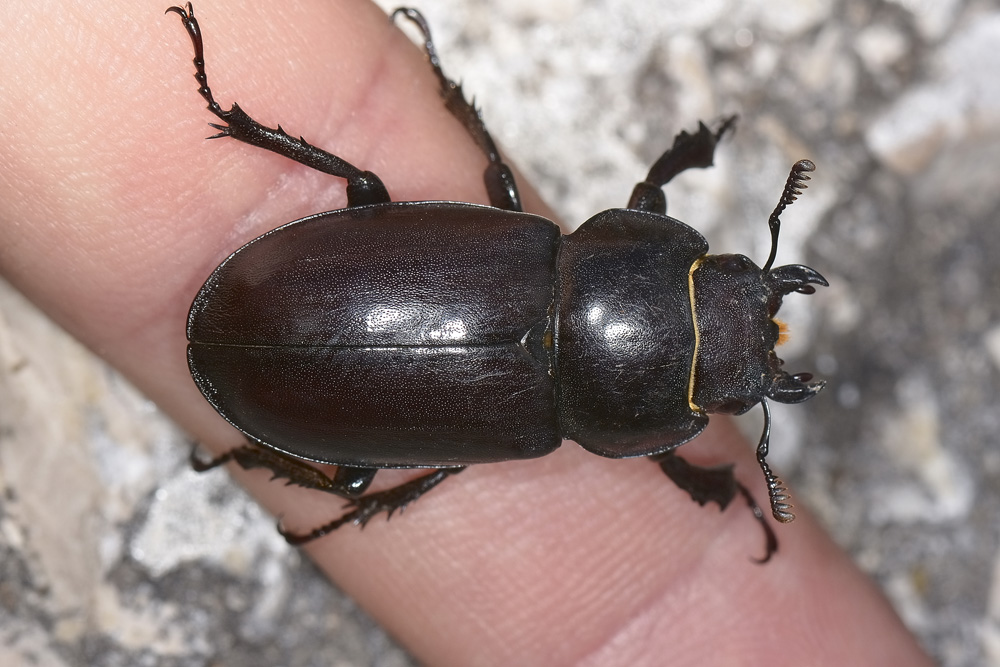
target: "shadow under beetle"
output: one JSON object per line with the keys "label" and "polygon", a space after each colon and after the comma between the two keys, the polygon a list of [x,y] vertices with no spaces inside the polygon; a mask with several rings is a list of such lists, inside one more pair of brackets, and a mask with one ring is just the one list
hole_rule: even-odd
{"label": "shadow under beetle", "polygon": [[[739,491],[766,530],[768,560],[778,545],[759,508],[728,466],[705,468],[686,463],[674,450],[703,431],[711,413],[742,414],[760,402],[766,419],[756,456],[767,482],[773,516],[780,522],[792,521],[787,492],[766,463],[771,419],[766,399],[795,404],[813,397],[823,386],[808,374],[788,375],[773,349],[781,337],[774,315],[789,292],[809,294],[828,282],[815,270],[798,264],[773,268],[781,213],[799,194],[815,165],[805,159],[794,165],[770,221],[771,251],[762,269],[739,254],[710,255],[703,235],[666,214],[663,186],[684,169],[712,166],[715,146],[736,120],[729,117],[714,132],[701,122],[696,133],[682,132],[634,190],[627,208],[602,211],[565,237],[548,219],[523,212],[516,184],[477,111],[443,72],[425,18],[413,8],[394,11],[417,24],[446,106],[489,159],[484,178],[491,206],[449,202],[393,202],[380,179],[319,148],[253,121],[237,104],[223,111],[207,85],[201,31],[190,3],[166,10],[179,14],[194,44],[196,77],[209,110],[224,122],[212,138],[229,137],[264,148],[347,181],[348,207],[285,224],[238,249],[212,273],[193,301],[188,320],[188,364],[197,385],[214,409],[249,438],[249,443],[209,462],[191,458],[201,471],[231,460],[246,468],[264,467],[292,483],[351,499],[345,515],[307,534],[284,533],[290,543],[304,543],[350,522],[363,525],[380,511],[391,515],[468,465],[545,456],[568,437],[595,454],[612,458],[647,456],[696,501],[726,507]],[[381,492],[363,495],[379,468],[434,468],[433,472]],[[331,478],[308,462],[338,465]]]}

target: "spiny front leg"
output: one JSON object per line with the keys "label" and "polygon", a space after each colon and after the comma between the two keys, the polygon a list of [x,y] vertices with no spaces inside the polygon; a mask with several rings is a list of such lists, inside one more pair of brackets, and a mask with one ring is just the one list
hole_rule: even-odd
{"label": "spiny front leg", "polygon": [[723,136],[734,127],[737,117],[733,115],[725,119],[715,131],[710,130],[703,122],[699,122],[699,129],[693,134],[683,130],[676,136],[672,145],[651,167],[645,180],[636,185],[629,201],[628,208],[663,214],[667,211],[666,199],[662,187],[683,171],[694,168],[705,168],[713,165],[715,148]]}
{"label": "spiny front leg", "polygon": [[207,82],[202,32],[190,1],[185,7],[171,6],[165,12],[178,14],[191,39],[194,49],[195,78],[199,85],[198,91],[208,104],[208,110],[225,123],[224,125],[212,123],[212,127],[219,131],[209,139],[229,137],[256,147],[271,151],[317,170],[347,180],[348,207],[353,207],[390,201],[387,189],[376,174],[362,170],[333,154],[311,145],[302,138],[293,138],[280,127],[272,128],[263,125],[254,120],[235,103],[229,110],[224,110],[217,102]]}

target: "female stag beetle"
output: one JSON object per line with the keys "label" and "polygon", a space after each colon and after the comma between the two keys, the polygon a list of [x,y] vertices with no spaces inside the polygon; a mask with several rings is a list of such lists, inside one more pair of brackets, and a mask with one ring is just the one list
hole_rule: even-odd
{"label": "female stag beetle", "polygon": [[[246,468],[264,467],[294,483],[351,499],[347,514],[307,534],[284,534],[294,544],[317,538],[349,522],[363,525],[379,512],[393,513],[468,465],[545,456],[568,437],[595,454],[611,458],[650,457],[698,503],[717,502],[723,509],[740,491],[760,519],[768,538],[767,559],[777,547],[774,536],[747,490],[735,480],[732,467],[700,468],[683,461],[674,450],[703,431],[711,413],[742,414],[760,402],[766,421],[756,454],[768,484],[772,514],[782,523],[792,520],[787,492],[766,463],[770,421],[767,398],[791,404],[809,399],[824,386],[807,374],[789,375],[773,350],[781,335],[774,317],[785,295],[828,284],[817,271],[799,264],[773,268],[782,210],[796,198],[815,166],[805,159],[795,164],[770,220],[771,251],[762,269],[741,254],[710,255],[703,235],[668,215],[662,187],[683,170],[712,166],[716,144],[735,122],[729,117],[713,132],[702,122],[694,135],[683,131],[635,188],[627,208],[603,211],[564,237],[552,221],[523,212],[516,184],[476,109],[442,70],[426,21],[414,8],[394,11],[418,25],[446,106],[489,159],[484,178],[491,206],[449,202],[393,202],[381,180],[336,156],[253,120],[237,104],[223,111],[207,85],[201,31],[190,3],[166,10],[179,15],[193,42],[199,92],[222,123],[218,133],[274,152],[347,181],[348,207],[287,223],[239,248],[212,273],[193,301],[187,325],[189,366],[196,384],[217,412],[248,437],[249,443],[209,462],[192,457],[200,470],[231,460]],[[379,468],[431,468],[433,472],[382,492],[363,495]],[[307,462],[338,465],[331,478]]]}

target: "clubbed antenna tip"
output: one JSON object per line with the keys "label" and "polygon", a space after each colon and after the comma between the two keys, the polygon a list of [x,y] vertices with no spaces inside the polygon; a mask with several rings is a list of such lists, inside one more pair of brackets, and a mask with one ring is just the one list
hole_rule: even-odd
{"label": "clubbed antenna tip", "polygon": [[769,256],[763,268],[764,274],[769,271],[775,259],[777,250],[777,242],[780,229],[780,214],[808,187],[806,183],[811,178],[806,174],[815,170],[816,166],[811,160],[803,159],[795,163],[791,169],[779,202],[768,219],[768,223],[771,234],[771,247]]}

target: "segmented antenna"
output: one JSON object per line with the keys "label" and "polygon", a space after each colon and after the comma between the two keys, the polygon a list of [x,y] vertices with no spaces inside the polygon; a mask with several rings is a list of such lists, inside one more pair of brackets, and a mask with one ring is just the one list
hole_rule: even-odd
{"label": "segmented antenna", "polygon": [[792,505],[787,502],[792,498],[783,483],[773,472],[766,461],[769,448],[770,424],[771,420],[769,407],[766,400],[761,400],[761,405],[764,411],[764,428],[756,452],[756,458],[766,480],[772,514],[776,520],[782,523],[788,523],[794,520],[795,516],[791,511]]}
{"label": "segmented antenna", "polygon": [[812,161],[803,159],[794,164],[786,181],[780,200],[768,219],[768,223],[771,235],[771,246],[768,258],[762,270],[766,274],[771,267],[776,257],[778,236],[780,229],[780,214],[808,187],[806,183],[811,178],[805,173],[814,171],[816,167]]}

